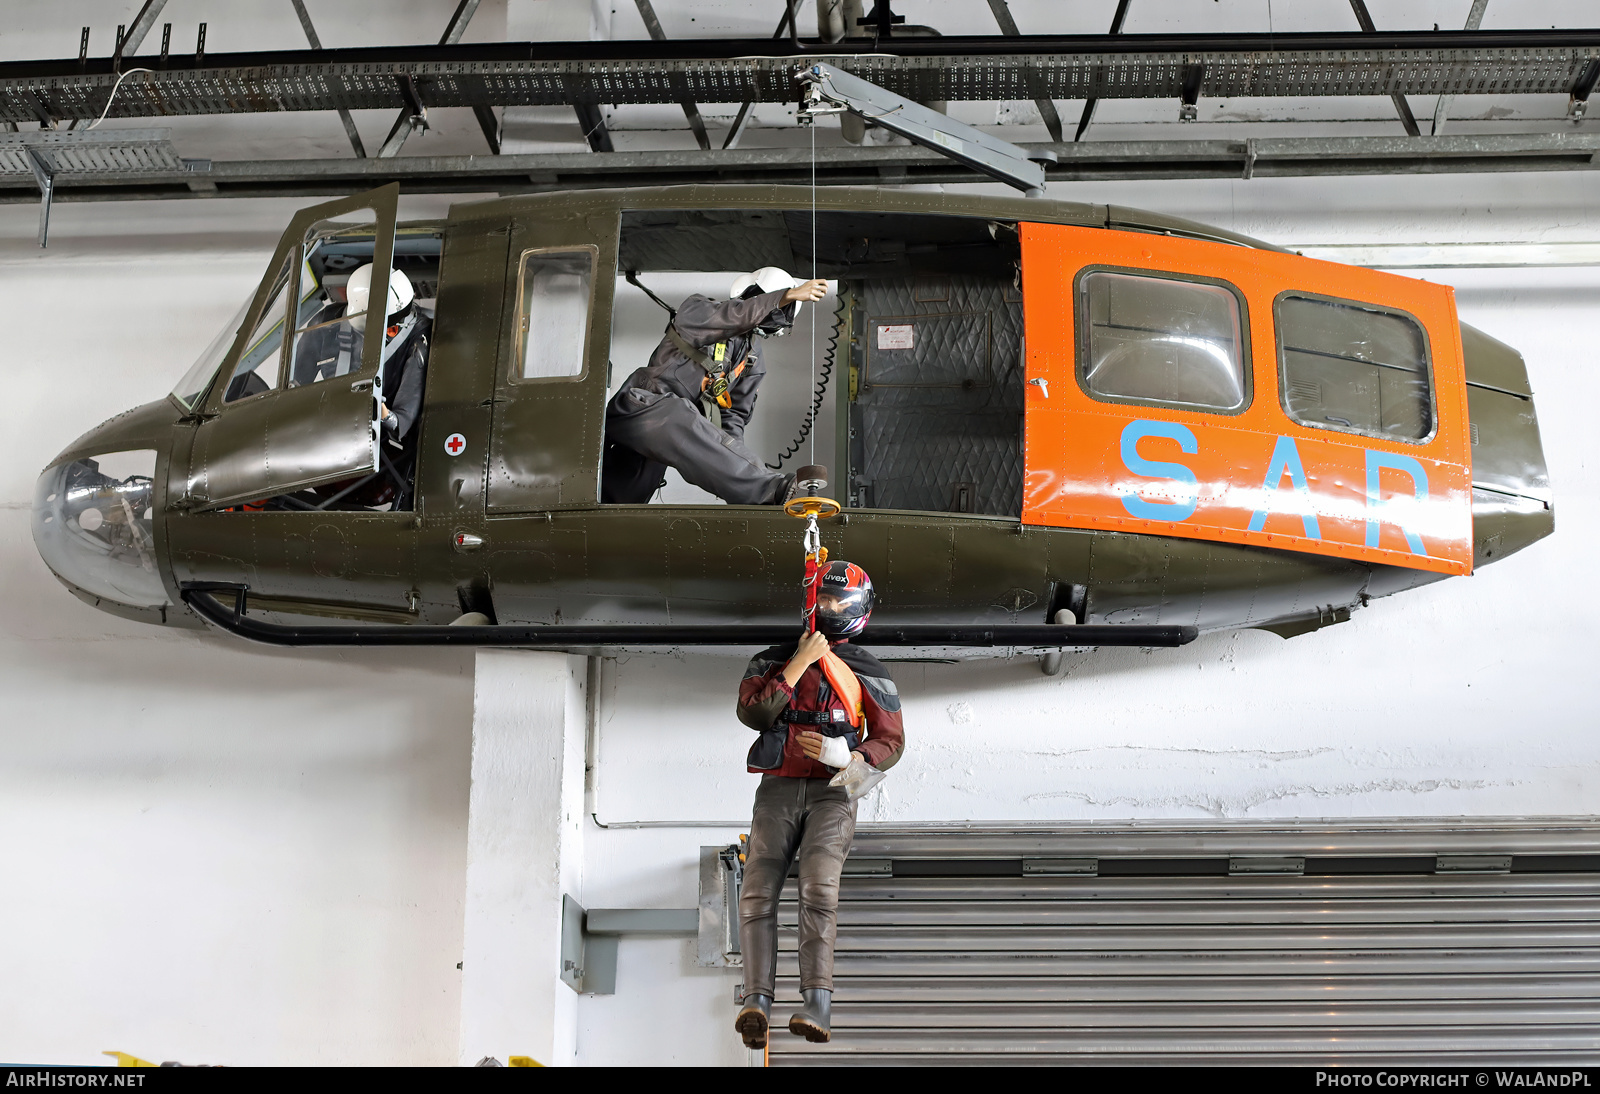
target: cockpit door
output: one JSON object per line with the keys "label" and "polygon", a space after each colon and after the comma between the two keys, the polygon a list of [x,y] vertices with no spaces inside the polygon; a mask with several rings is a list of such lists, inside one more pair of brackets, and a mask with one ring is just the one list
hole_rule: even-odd
{"label": "cockpit door", "polygon": [[[394,245],[398,184],[301,210],[285,230],[230,350],[194,414],[195,433],[184,481],[172,485],[179,507],[196,510],[229,506],[350,478],[377,468],[377,394],[381,391],[382,336],[358,339],[336,331],[343,318],[343,284],[350,272],[318,261],[317,240],[333,230],[372,241],[372,277],[364,330],[382,333]],[[301,360],[312,349],[325,350],[328,362]]]}

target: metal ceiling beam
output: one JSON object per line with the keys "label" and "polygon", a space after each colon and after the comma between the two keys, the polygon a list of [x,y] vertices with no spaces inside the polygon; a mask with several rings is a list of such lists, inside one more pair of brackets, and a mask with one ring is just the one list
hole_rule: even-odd
{"label": "metal ceiling beam", "polygon": [[[809,184],[813,173],[809,148],[526,154],[522,155],[260,161],[183,161],[180,169],[144,169],[86,175],[59,168],[53,184],[56,202],[189,197],[199,185],[213,196],[319,196],[357,192],[394,180],[408,193],[500,193],[510,195],[572,189],[714,183]],[[1055,151],[1060,161],[1047,167],[1053,181],[1328,176],[1579,170],[1600,169],[1600,136],[1570,133],[1499,136],[1278,138],[1250,140],[1106,141],[1025,146]],[[919,147],[819,147],[815,179],[822,185],[879,186],[883,169],[903,172],[907,183],[965,183],[989,181],[977,172]],[[39,188],[21,162],[0,175],[0,203],[36,202]]]}
{"label": "metal ceiling beam", "polygon": [[[379,158],[390,158],[397,155],[406,141],[416,130],[428,128],[427,106],[422,100],[416,78],[409,73],[398,77],[398,84],[405,102],[377,154]],[[440,46],[449,47],[458,45],[481,0],[460,0],[439,42]],[[493,153],[498,154],[500,147],[497,125],[488,104],[474,103],[471,107]]]}
{"label": "metal ceiling beam", "polygon": [[[366,158],[367,154],[351,113],[347,108],[339,107],[337,110],[355,155],[359,158]],[[290,0],[293,6],[308,42],[312,49],[321,50],[321,44],[303,0]]]}
{"label": "metal ceiling beam", "polygon": [[[721,147],[728,149],[737,146],[748,124],[754,105],[752,101],[747,99],[742,102]],[[786,3],[784,12],[773,35],[774,40],[784,38],[795,16],[795,9],[793,3]]]}
{"label": "metal ceiling beam", "polygon": [[156,21],[168,0],[145,0],[144,4],[125,34],[116,52],[119,57],[128,57],[136,53],[143,40],[154,26]]}
{"label": "metal ceiling beam", "polygon": [[[1165,35],[1039,36],[849,39],[825,46],[813,39],[807,57],[825,56],[838,67],[914,101],[987,101],[1025,99],[1179,98],[1197,66],[1203,66],[1203,83],[1195,91],[1208,97],[1460,94],[1572,94],[1590,61],[1600,60],[1600,30],[1570,31],[1380,32],[1364,34],[1169,36]],[[169,57],[168,68],[125,80],[110,114],[119,117],[407,107],[403,78],[414,80],[424,107],[571,106],[577,103],[784,102],[795,101],[793,43],[762,38],[548,43],[490,43]],[[114,79],[108,59],[0,63],[0,120],[30,122],[38,116],[31,95],[56,119],[95,118]]]}
{"label": "metal ceiling beam", "polygon": [[[685,94],[679,101],[687,122],[700,147],[706,151],[712,147],[705,125],[692,95]],[[635,0],[636,6],[652,40],[660,42],[666,41],[666,35],[654,11],[650,0]]]}
{"label": "metal ceiling beam", "polygon": [[[1434,136],[1441,135],[1446,124],[1448,110],[1455,96],[1448,94],[1441,94],[1437,99],[1430,132]],[[1473,0],[1464,28],[1468,32],[1479,30],[1485,13],[1488,0]]]}
{"label": "metal ceiling beam", "polygon": [[[1391,98],[1404,128],[1409,136],[1417,137],[1422,134],[1408,102],[1402,93],[1392,91]],[[1375,25],[1365,5],[1365,0],[1350,0],[1351,6],[1364,33],[1376,34]]]}
{"label": "metal ceiling beam", "polygon": [[[1060,117],[1053,100],[1045,96],[1035,97],[1034,101],[1052,141],[1059,143],[1063,138],[1063,131]],[[988,0],[991,11],[1003,34],[1020,38],[1020,31],[1010,11],[1006,0]],[[1121,0],[1119,11],[1126,7],[1127,0]],[[1113,34],[1119,28],[1113,26]]]}
{"label": "metal ceiling beam", "polygon": [[[1073,141],[1081,141],[1090,124],[1097,109],[1098,98],[1090,97],[1085,100],[1079,122],[1076,128]],[[1109,33],[1113,36],[1120,35],[1130,6],[1130,0],[1118,0]]]}

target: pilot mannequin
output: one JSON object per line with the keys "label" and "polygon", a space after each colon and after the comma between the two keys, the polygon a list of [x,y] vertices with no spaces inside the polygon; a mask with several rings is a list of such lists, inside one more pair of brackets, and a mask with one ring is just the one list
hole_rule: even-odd
{"label": "pilot mannequin", "polygon": [[740,940],[744,963],[744,998],[734,1026],[750,1049],[766,1046],[776,973],[778,899],[792,863],[798,861],[798,957],[803,1007],[788,1019],[789,1032],[817,1043],[831,1039],[832,973],[840,874],[854,834],[857,801],[903,753],[904,736],[900,697],[888,670],[874,655],[848,641],[864,629],[875,599],[869,577],[859,566],[835,559],[819,574],[816,625],[797,645],[774,646],[754,656],[741,683],[736,711],[742,723],[761,734],[747,758],[748,771],[763,774],[755,798],[739,902]]}
{"label": "pilot mannequin", "polygon": [[[383,387],[380,394],[379,415],[385,435],[397,445],[405,440],[420,413],[431,331],[431,317],[415,303],[413,287],[408,277],[398,269],[391,271],[386,305],[387,325],[383,358]],[[347,305],[342,319],[313,324],[300,338],[296,347],[292,383],[297,386],[360,371],[371,288],[372,264],[366,264],[352,272],[346,286]]]}
{"label": "pilot mannequin", "polygon": [[737,278],[730,290],[730,299],[718,302],[697,294],[682,301],[648,365],[631,373],[608,403],[601,500],[608,503],[645,503],[660,486],[667,466],[675,467],[685,480],[733,504],[783,504],[793,489],[794,476],[768,470],[742,441],[764,374],[759,339],[783,335],[792,326],[802,303],[821,300],[827,291],[825,280],[798,281],[779,268],[767,267]]}

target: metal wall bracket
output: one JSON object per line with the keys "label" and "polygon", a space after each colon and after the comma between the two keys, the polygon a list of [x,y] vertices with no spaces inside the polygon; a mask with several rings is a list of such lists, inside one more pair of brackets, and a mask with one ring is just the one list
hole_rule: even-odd
{"label": "metal wall bracket", "polygon": [[1097,858],[1039,859],[1024,858],[1022,862],[1022,876],[1096,876],[1099,871],[1099,863]]}
{"label": "metal wall bracket", "polygon": [[737,912],[743,865],[739,857],[741,846],[736,843],[726,846],[701,846],[699,863],[698,940],[696,966],[708,968],[737,968],[743,965],[739,936]]}
{"label": "metal wall bracket", "polygon": [[563,894],[560,979],[579,994],[614,994],[616,989],[618,941],[622,935],[694,935],[699,931],[700,909],[585,909],[569,896]]}
{"label": "metal wall bracket", "polygon": [[36,147],[24,147],[22,151],[32,172],[41,194],[40,214],[38,233],[38,244],[40,248],[46,248],[54,187],[54,167]]}
{"label": "metal wall bracket", "polygon": [[1435,856],[1435,873],[1505,874],[1511,872],[1512,862],[1512,855],[1450,854],[1440,854]]}
{"label": "metal wall bracket", "polygon": [[164,129],[120,129],[97,132],[48,129],[35,132],[0,134],[0,175],[31,175],[40,192],[41,202],[38,241],[41,248],[47,245],[49,222],[58,174],[85,180],[115,176],[121,178],[146,174],[168,174],[185,169]]}
{"label": "metal wall bracket", "polygon": [[1596,84],[1600,79],[1600,60],[1590,60],[1581,72],[1569,95],[1567,116],[1575,120],[1582,118],[1586,111],[1588,100]]}

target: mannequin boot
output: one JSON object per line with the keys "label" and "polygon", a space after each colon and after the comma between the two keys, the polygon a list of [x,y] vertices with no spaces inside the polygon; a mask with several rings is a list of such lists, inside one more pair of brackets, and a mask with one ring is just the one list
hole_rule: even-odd
{"label": "mannequin boot", "polygon": [[766,1047],[770,1022],[771,997],[763,994],[751,994],[745,996],[741,1009],[736,1017],[735,1028],[742,1038],[747,1048],[758,1049]]}
{"label": "mannequin boot", "polygon": [[812,988],[802,990],[803,1007],[789,1019],[789,1030],[792,1034],[805,1037],[808,1041],[818,1043],[828,1042],[831,1037],[830,1014],[832,989]]}

